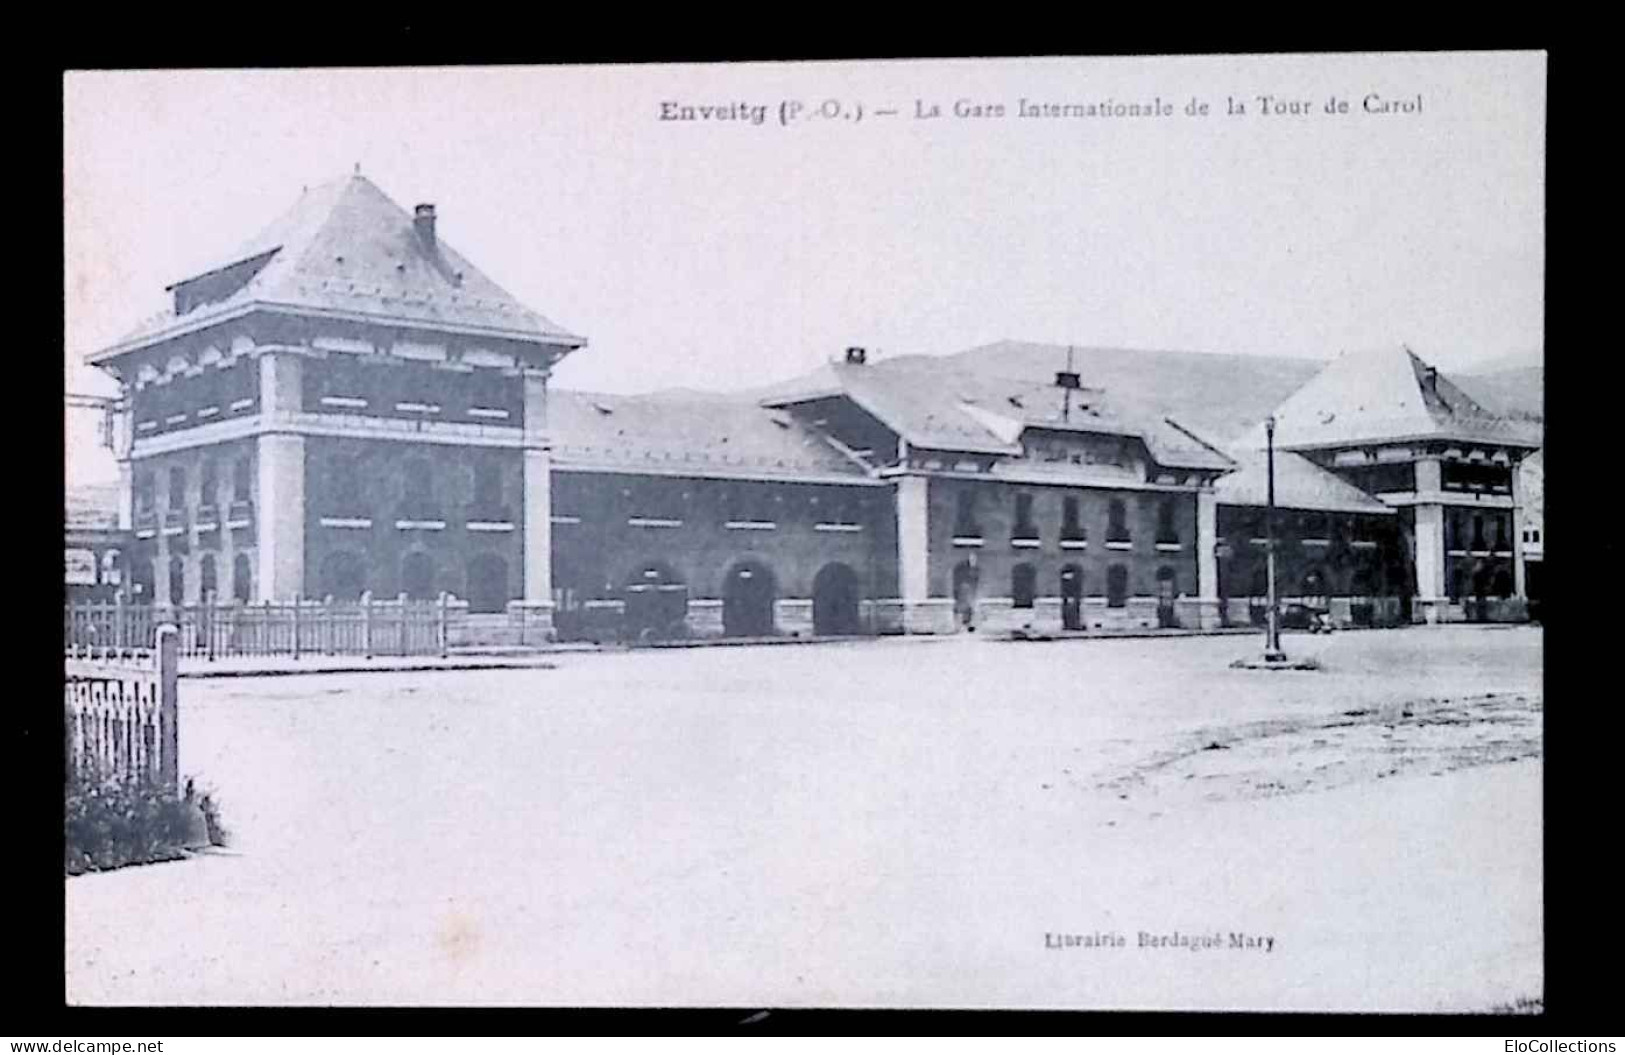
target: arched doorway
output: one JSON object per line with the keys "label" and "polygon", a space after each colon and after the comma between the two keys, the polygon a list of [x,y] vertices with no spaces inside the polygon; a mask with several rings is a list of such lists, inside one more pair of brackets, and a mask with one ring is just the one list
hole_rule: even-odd
{"label": "arched doorway", "polygon": [[1063,628],[1067,630],[1083,630],[1082,604],[1083,590],[1083,575],[1081,567],[1075,564],[1068,564],[1060,571],[1060,588],[1062,619]]}
{"label": "arched doorway", "polygon": [[469,611],[475,613],[493,613],[505,611],[509,599],[507,562],[496,554],[482,554],[474,557],[468,562],[468,595]]}
{"label": "arched doorway", "polygon": [[233,568],[233,595],[236,600],[243,603],[248,603],[252,596],[252,575],[251,562],[246,554],[239,554],[234,557]]}
{"label": "arched doorway", "polygon": [[200,600],[207,603],[214,601],[218,587],[217,582],[217,573],[215,557],[211,554],[205,554],[200,561]]}
{"label": "arched doorway", "polygon": [[1156,578],[1157,583],[1158,621],[1159,627],[1169,628],[1178,626],[1175,602],[1177,591],[1177,581],[1174,569],[1168,566],[1160,566]]}
{"label": "arched doorway", "polygon": [[859,579],[857,573],[845,563],[834,562],[824,566],[815,577],[813,588],[813,610],[814,632],[819,635],[849,635],[860,633],[859,608]]}
{"label": "arched doorway", "polygon": [[1128,570],[1124,565],[1115,564],[1108,567],[1107,578],[1107,605],[1111,608],[1125,608],[1128,591]]}
{"label": "arched doorway", "polygon": [[1014,566],[1012,570],[1011,589],[1012,607],[1018,609],[1033,609],[1036,590],[1037,572],[1032,564],[1022,563]]}
{"label": "arched doorway", "polygon": [[968,560],[959,562],[954,568],[952,574],[952,589],[957,623],[963,627],[971,627],[974,622],[975,608],[979,584],[979,572],[976,566]]}
{"label": "arched doorway", "polygon": [[758,561],[747,561],[736,565],[727,572],[724,587],[723,623],[725,636],[768,636],[774,632],[774,603],[776,596],[776,582],[772,572]]}
{"label": "arched doorway", "polygon": [[676,638],[683,634],[687,612],[688,588],[676,571],[664,562],[652,562],[644,565],[627,578],[624,595],[624,625],[627,636],[633,640]]}
{"label": "arched doorway", "polygon": [[330,596],[339,601],[356,601],[366,589],[366,567],[363,557],[351,551],[336,551],[326,557],[321,565],[320,590],[323,597]]}
{"label": "arched doorway", "polygon": [[182,605],[184,598],[184,563],[181,557],[175,556],[170,559],[168,570],[169,584],[169,603],[174,606]]}
{"label": "arched doorway", "polygon": [[401,588],[411,600],[432,600],[436,595],[434,591],[434,567],[432,559],[425,551],[417,550],[407,554],[403,560],[401,574]]}

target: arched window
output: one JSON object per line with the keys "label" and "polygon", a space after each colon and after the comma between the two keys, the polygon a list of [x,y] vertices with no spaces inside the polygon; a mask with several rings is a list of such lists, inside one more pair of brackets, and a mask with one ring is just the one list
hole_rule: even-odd
{"label": "arched window", "polygon": [[156,560],[138,558],[132,561],[131,569],[132,581],[130,589],[130,598],[137,603],[155,603]]}
{"label": "arched window", "polygon": [[1126,506],[1123,500],[1115,498],[1110,501],[1108,509],[1108,522],[1107,543],[1124,543],[1130,541],[1130,537],[1126,514]]}
{"label": "arched window", "polygon": [[1012,572],[1012,595],[1013,607],[1025,609],[1033,607],[1036,588],[1036,570],[1032,564],[1023,563],[1015,566]]}
{"label": "arched window", "polygon": [[174,605],[182,605],[184,597],[184,561],[178,556],[170,558],[169,567],[169,604]]}
{"label": "arched window", "polygon": [[1156,577],[1160,597],[1173,597],[1177,595],[1177,574],[1173,567],[1165,565],[1158,568]]}
{"label": "arched window", "polygon": [[236,600],[246,604],[252,598],[252,577],[251,562],[246,554],[238,554],[235,558],[233,566],[233,595]]}
{"label": "arched window", "polygon": [[367,572],[364,560],[358,554],[348,551],[337,551],[330,554],[322,561],[320,579],[320,593],[325,597],[329,596],[339,601],[355,601],[367,588]]}
{"label": "arched window", "polygon": [[199,582],[200,599],[206,602],[214,599],[213,595],[217,590],[217,577],[215,557],[211,554],[206,554],[201,558]]}
{"label": "arched window", "polygon": [[1107,575],[1107,601],[1108,607],[1117,608],[1125,607],[1128,594],[1128,570],[1124,565],[1116,564],[1109,567]]}

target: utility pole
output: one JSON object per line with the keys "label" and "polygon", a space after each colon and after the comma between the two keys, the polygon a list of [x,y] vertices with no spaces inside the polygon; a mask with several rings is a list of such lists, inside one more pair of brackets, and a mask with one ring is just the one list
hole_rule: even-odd
{"label": "utility pole", "polygon": [[1267,589],[1268,593],[1267,640],[1264,659],[1268,662],[1284,661],[1286,657],[1280,646],[1279,625],[1279,603],[1277,594],[1276,555],[1277,542],[1276,527],[1274,454],[1273,440],[1276,423],[1275,417],[1271,415],[1266,419],[1267,449]]}

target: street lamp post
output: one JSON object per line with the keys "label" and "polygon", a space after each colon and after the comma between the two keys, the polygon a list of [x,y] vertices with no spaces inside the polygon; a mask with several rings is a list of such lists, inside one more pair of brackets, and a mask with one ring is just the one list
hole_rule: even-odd
{"label": "street lamp post", "polygon": [[1276,573],[1276,528],[1274,451],[1273,440],[1276,422],[1272,414],[1266,419],[1267,449],[1267,546],[1266,550],[1268,606],[1267,617],[1267,641],[1264,659],[1269,662],[1283,661],[1286,657],[1280,646],[1279,627],[1279,608]]}

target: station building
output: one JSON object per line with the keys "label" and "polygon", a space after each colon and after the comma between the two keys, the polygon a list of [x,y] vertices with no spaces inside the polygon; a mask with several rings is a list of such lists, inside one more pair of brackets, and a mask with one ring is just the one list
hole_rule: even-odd
{"label": "station building", "polygon": [[[1263,465],[1256,443],[1218,447],[1168,414],[1138,406],[1066,369],[1044,377],[1000,377],[924,357],[871,362],[860,348],[763,400],[701,395],[604,395],[554,387],[554,370],[587,341],[519,303],[437,236],[434,206],[405,211],[359,174],[306,192],[283,218],[210,269],[169,286],[170,309],[90,360],[122,383],[117,435],[124,596],[152,604],[451,595],[467,601],[474,637],[494,641],[516,622],[574,638],[1212,627],[1258,615]],[[1407,373],[1411,387],[1373,383],[1340,360],[1279,407],[1277,489],[1282,593],[1323,600],[1344,621],[1508,617],[1523,589],[1522,564],[1499,547],[1518,536],[1516,492],[1506,477],[1530,446],[1406,352],[1359,368]]]}

